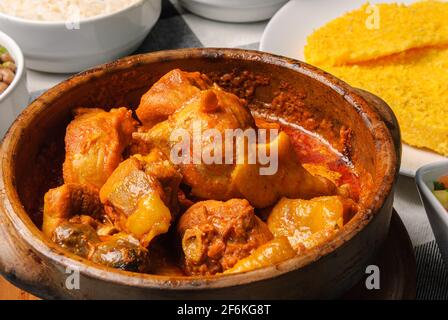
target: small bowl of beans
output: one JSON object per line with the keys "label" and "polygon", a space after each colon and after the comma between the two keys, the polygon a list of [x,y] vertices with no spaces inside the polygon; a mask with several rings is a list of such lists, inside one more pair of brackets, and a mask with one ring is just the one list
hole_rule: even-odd
{"label": "small bowl of beans", "polygon": [[17,70],[17,67],[14,60],[10,54],[9,54],[8,50],[0,45],[0,94],[1,94],[6,91],[6,90],[13,81]]}
{"label": "small bowl of beans", "polygon": [[23,53],[15,41],[7,35],[0,31],[0,140],[3,136],[9,127],[22,110],[28,105],[29,95],[26,85],[26,77]]}

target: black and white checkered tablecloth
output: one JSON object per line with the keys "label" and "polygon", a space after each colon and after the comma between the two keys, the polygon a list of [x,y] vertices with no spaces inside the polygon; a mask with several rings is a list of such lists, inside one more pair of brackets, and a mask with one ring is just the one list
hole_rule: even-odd
{"label": "black and white checkered tablecloth", "polygon": [[[225,23],[212,21],[198,17],[184,10],[178,5],[177,0],[162,0],[163,6],[160,19],[136,53],[143,53],[171,49],[201,47],[227,47],[251,49],[258,49],[260,39],[267,22],[245,24]],[[397,194],[395,198],[395,207],[407,228],[414,246],[417,263],[417,299],[448,299],[448,273],[445,267],[419,198],[413,179],[405,177],[400,177],[397,187]],[[36,97],[42,92],[33,92],[32,98]]]}

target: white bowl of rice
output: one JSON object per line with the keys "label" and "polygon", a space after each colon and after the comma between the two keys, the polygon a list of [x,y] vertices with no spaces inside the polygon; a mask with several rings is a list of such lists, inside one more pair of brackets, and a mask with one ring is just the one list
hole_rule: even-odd
{"label": "white bowl of rice", "polygon": [[27,67],[35,70],[56,73],[74,73],[96,65],[111,61],[131,53],[137,49],[144,40],[160,16],[161,8],[161,0],[0,0],[0,29],[14,38],[21,47],[27,61]]}

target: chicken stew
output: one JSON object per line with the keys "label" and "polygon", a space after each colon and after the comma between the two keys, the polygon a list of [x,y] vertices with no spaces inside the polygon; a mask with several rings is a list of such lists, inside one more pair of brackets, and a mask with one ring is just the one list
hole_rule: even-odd
{"label": "chicken stew", "polygon": [[[186,72],[176,69],[166,74],[143,95],[135,113],[128,107],[110,109],[79,108],[74,111],[74,117],[66,129],[64,159],[59,186],[48,190],[44,197],[42,231],[50,239],[65,249],[93,262],[128,271],[165,275],[203,276],[249,271],[285,261],[327,241],[344,227],[357,212],[360,193],[359,175],[349,159],[316,134],[292,124],[258,113],[251,112],[246,90],[230,90],[224,83],[199,72]],[[235,131],[254,132],[255,140],[239,149],[238,142],[249,140],[249,135],[243,135],[241,141],[232,135],[233,148],[217,139]],[[252,152],[259,155],[261,151],[275,159],[276,169],[268,174],[261,174],[268,164],[257,158],[252,162]],[[196,158],[195,146],[217,161]],[[200,132],[213,132],[197,140],[195,123],[201,125]],[[192,144],[179,146],[179,136]],[[259,135],[264,130],[269,134]]]}

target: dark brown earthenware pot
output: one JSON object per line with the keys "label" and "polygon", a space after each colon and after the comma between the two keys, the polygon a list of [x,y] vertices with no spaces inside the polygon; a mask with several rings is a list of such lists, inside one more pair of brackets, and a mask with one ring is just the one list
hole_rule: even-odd
{"label": "dark brown earthenware pot", "polygon": [[[79,74],[49,90],[29,106],[11,127],[1,146],[0,175],[0,270],[10,281],[40,297],[51,298],[171,299],[262,298],[276,299],[323,298],[336,297],[359,281],[371,259],[387,235],[392,210],[393,188],[398,171],[401,151],[398,125],[392,112],[381,100],[367,93],[354,89],[336,78],[302,62],[259,52],[228,49],[186,49],[174,51],[167,51],[129,57]],[[371,188],[362,188],[359,213],[334,238],[305,255],[274,266],[242,274],[200,278],[176,277],[129,273],[100,266],[66,252],[44,237],[38,227],[39,219],[35,214],[51,171],[39,171],[37,163],[41,162],[50,141],[62,141],[65,127],[71,118],[71,110],[77,107],[120,106],[136,107],[140,96],[158,79],[173,68],[206,73],[230,90],[251,101],[255,112],[267,112],[301,125],[306,117],[296,115],[310,115],[317,124],[327,123],[327,131],[316,125],[316,132],[321,134],[354,163],[366,186],[368,178],[372,183]],[[80,290],[68,290],[65,285],[67,277],[66,268],[80,270]],[[282,92],[287,96],[299,98],[302,103],[278,104],[274,108],[270,102]],[[337,138],[342,128],[351,128],[350,146],[339,146]],[[57,156],[50,157],[46,160],[55,170],[59,170],[61,161]],[[250,89],[256,79],[257,85],[255,90]],[[221,76],[225,73],[231,74],[231,79]]]}

